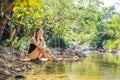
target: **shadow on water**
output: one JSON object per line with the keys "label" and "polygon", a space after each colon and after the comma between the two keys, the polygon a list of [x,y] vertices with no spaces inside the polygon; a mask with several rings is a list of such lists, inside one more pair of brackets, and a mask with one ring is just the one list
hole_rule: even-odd
{"label": "shadow on water", "polygon": [[93,55],[90,57],[85,59],[77,60],[79,61],[74,61],[70,59],[66,59],[62,62],[50,62],[50,61],[37,64],[34,64],[33,62],[33,69],[31,71],[24,73],[24,74],[26,78],[24,79],[14,79],[17,80],[120,80],[120,65],[119,65],[115,63],[105,62],[103,56],[99,55],[94,55],[93,57]]}

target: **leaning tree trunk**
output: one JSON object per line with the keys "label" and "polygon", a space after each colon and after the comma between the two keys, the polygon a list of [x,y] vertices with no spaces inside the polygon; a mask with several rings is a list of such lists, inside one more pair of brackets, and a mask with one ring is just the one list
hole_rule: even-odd
{"label": "leaning tree trunk", "polygon": [[11,17],[13,13],[12,10],[14,6],[14,0],[0,0],[0,10],[1,8],[0,15],[0,41],[2,39],[2,35],[4,30],[5,25],[7,24],[8,20],[10,20]]}

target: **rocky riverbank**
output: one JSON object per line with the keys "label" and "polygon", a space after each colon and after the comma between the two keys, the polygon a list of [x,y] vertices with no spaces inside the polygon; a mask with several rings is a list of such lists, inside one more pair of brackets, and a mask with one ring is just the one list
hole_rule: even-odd
{"label": "rocky riverbank", "polygon": [[[5,79],[12,76],[16,76],[25,72],[26,71],[30,70],[32,68],[31,64],[33,64],[29,61],[24,61],[26,62],[21,61],[24,59],[27,59],[27,51],[23,51],[18,49],[14,49],[10,47],[0,47],[0,80],[7,80]],[[73,49],[63,50],[59,48],[50,48],[50,49],[54,55],[56,55],[58,57],[62,57],[71,59],[76,60],[79,58],[84,57],[86,57],[86,55],[80,51],[78,50]]]}
{"label": "rocky riverbank", "polygon": [[21,58],[25,57],[24,58],[26,57],[26,52],[20,51],[22,50],[14,49],[13,49],[9,47],[0,47],[0,80],[6,80],[6,78],[7,78],[14,75],[14,76],[23,73],[21,72],[29,71],[27,70],[31,69],[31,63],[29,62],[23,62],[22,63]]}
{"label": "rocky riverbank", "polygon": [[[24,51],[17,49],[9,47],[2,47],[1,45],[0,50],[0,80],[5,80],[9,77],[13,76],[14,77],[25,77],[27,76],[22,76],[21,74],[32,69],[32,64],[34,64],[29,61],[24,61],[24,62],[21,60],[25,60],[29,59],[27,57],[27,51]],[[58,57],[62,57],[65,58],[64,62],[67,63],[71,64],[73,62],[81,60],[88,56],[87,53],[104,53],[104,54],[106,53],[117,55],[119,56],[120,51],[119,49],[115,50],[115,49],[110,51],[102,49],[97,50],[93,49],[83,49],[80,47],[74,47],[76,48],[72,48],[64,50],[63,50],[59,48],[50,48],[50,49],[54,55]]]}

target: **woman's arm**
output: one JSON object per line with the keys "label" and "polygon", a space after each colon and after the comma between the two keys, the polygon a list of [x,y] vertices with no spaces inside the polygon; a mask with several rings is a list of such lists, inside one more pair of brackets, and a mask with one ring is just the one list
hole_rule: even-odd
{"label": "woman's arm", "polygon": [[45,47],[38,44],[34,38],[32,38],[31,41],[36,47],[40,49],[44,49]]}

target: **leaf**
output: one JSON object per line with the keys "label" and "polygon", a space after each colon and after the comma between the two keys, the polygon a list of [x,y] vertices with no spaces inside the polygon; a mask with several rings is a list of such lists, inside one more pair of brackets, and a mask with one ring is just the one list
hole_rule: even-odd
{"label": "leaf", "polygon": [[21,14],[19,14],[18,13],[17,18],[19,18],[23,15]]}
{"label": "leaf", "polygon": [[43,16],[39,14],[41,13],[36,13],[36,18],[41,18]]}
{"label": "leaf", "polygon": [[21,21],[16,21],[17,24],[20,24],[25,25],[25,23]]}
{"label": "leaf", "polygon": [[22,0],[20,4],[21,7],[26,7],[27,5],[27,0]]}
{"label": "leaf", "polygon": [[13,9],[14,12],[18,10],[17,9],[19,8],[15,7]]}
{"label": "leaf", "polygon": [[22,0],[22,2],[20,4],[21,7],[37,7],[38,6],[42,8],[44,7],[44,3],[40,1],[34,0]]}
{"label": "leaf", "polygon": [[30,14],[30,12],[26,12],[26,14]]}

